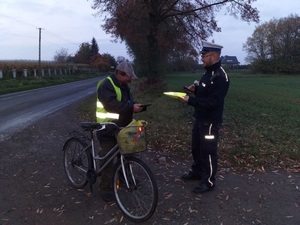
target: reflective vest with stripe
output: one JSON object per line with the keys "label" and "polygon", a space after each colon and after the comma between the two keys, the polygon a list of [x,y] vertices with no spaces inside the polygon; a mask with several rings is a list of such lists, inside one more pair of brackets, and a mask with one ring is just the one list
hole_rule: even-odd
{"label": "reflective vest with stripe", "polygon": [[[97,96],[96,111],[96,118],[98,123],[104,122],[108,122],[119,119],[119,115],[120,114],[107,112],[104,108],[103,104],[99,101],[98,97]],[[117,100],[120,102],[122,97],[121,90],[118,86],[115,85],[111,77],[107,77],[107,78],[111,83],[114,88],[115,91],[117,96]],[[101,80],[100,80],[97,85],[97,91],[98,89],[104,80],[105,79]]]}

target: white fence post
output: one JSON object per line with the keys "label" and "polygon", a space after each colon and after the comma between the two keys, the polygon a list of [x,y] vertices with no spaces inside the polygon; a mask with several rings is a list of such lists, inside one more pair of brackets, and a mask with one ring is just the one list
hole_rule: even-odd
{"label": "white fence post", "polygon": [[27,77],[27,69],[24,69],[23,72],[24,77]]}
{"label": "white fence post", "polygon": [[41,70],[42,77],[44,77],[44,69]]}
{"label": "white fence post", "polygon": [[51,69],[48,69],[48,75],[51,76]]}
{"label": "white fence post", "polygon": [[3,79],[3,73],[1,68],[0,71],[0,79]]}
{"label": "white fence post", "polygon": [[12,69],[13,77],[14,78],[16,78],[16,69]]}
{"label": "white fence post", "polygon": [[37,69],[33,69],[34,75],[35,78],[37,75]]}

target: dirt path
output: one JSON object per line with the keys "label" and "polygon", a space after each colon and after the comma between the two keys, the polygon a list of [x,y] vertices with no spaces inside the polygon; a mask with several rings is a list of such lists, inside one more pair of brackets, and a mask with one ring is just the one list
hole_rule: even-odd
{"label": "dirt path", "polygon": [[[95,184],[95,194],[90,196],[88,187],[82,190],[75,190],[68,183],[63,170],[61,150],[64,142],[68,136],[67,129],[78,129],[79,124],[75,114],[76,103],[58,112],[53,114],[20,132],[8,139],[0,141],[0,225],[16,225],[20,224],[41,225],[55,225],[62,224],[67,225],[106,224],[132,224],[128,219],[123,218],[116,205],[108,206],[103,203],[100,198],[100,191]],[[153,217],[143,224],[218,225],[251,225],[255,224],[278,225],[300,225],[300,174],[294,174],[283,171],[271,171],[264,173],[235,173],[224,168],[220,168],[216,190],[199,196],[190,192],[197,183],[193,182],[185,183],[179,179],[180,175],[189,169],[190,160],[184,160],[173,157],[167,157],[166,163],[158,163],[159,154],[153,152],[144,153],[143,160],[148,162],[156,177],[159,188],[159,204]]]}

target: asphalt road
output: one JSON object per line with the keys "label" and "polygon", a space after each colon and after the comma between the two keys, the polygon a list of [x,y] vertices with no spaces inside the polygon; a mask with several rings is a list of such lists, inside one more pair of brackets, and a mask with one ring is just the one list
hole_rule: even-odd
{"label": "asphalt road", "polygon": [[91,79],[43,88],[26,91],[10,94],[0,95],[0,140],[16,131],[26,127],[37,120],[73,103],[87,96],[95,93],[97,83],[100,78]]}

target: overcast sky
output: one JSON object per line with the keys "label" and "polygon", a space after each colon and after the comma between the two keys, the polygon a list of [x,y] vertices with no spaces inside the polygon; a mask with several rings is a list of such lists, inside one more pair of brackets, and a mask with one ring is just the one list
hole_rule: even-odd
{"label": "overcast sky", "polygon": [[[98,44],[100,53],[108,53],[115,57],[122,56],[128,58],[124,44],[112,42],[110,35],[103,32],[100,26],[102,22],[101,18],[93,16],[97,12],[91,8],[92,1],[81,0],[0,0],[0,60],[26,59],[31,60],[38,60],[39,56],[39,28],[41,28],[41,60],[52,60],[56,52],[63,48],[67,49],[70,54],[75,54],[82,42],[90,42],[94,36]],[[214,42],[223,46],[222,55],[237,56],[238,60],[243,64],[246,53],[242,50],[242,46],[251,35],[258,24],[252,23],[249,24],[220,12],[217,17],[218,23],[223,32],[214,34],[208,41],[214,40]],[[286,17],[292,14],[299,14],[299,0],[258,0],[254,5],[260,12],[260,23],[267,22],[276,17],[276,19]]]}

